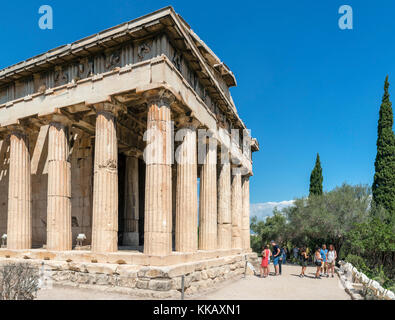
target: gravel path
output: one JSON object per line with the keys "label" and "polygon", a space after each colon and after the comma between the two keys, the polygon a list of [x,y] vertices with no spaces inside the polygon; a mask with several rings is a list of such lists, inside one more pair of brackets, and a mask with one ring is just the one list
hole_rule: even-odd
{"label": "gravel path", "polygon": [[286,265],[282,267],[282,276],[270,276],[267,278],[261,278],[254,276],[249,276],[236,282],[230,284],[204,296],[197,296],[196,299],[211,300],[303,300],[349,300],[351,299],[342,286],[337,275],[333,278],[314,279],[315,273],[315,267],[307,267],[305,278],[299,278],[300,271],[301,267],[292,265]]}

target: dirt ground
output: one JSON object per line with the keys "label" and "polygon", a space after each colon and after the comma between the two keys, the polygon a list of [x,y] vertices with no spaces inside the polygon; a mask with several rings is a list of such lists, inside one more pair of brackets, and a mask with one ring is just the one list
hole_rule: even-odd
{"label": "dirt ground", "polygon": [[[208,293],[186,298],[189,299],[214,300],[242,300],[246,299],[251,300],[349,300],[350,296],[345,291],[341,285],[338,277],[330,278],[314,279],[315,267],[307,267],[306,278],[299,278],[300,266],[284,265],[282,276],[271,276],[262,279],[255,276],[249,276],[234,282],[228,283]],[[40,300],[137,300],[142,298],[127,295],[96,290],[73,288],[65,288],[55,286],[51,289],[40,290],[37,299]]]}

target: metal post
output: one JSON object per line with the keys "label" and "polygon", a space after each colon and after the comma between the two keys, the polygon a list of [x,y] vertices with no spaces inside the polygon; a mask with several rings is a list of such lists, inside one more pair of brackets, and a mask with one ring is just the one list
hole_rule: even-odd
{"label": "metal post", "polygon": [[182,275],[181,282],[181,290],[182,288],[181,295],[181,300],[184,300],[184,291],[185,279],[185,275]]}
{"label": "metal post", "polygon": [[245,267],[244,278],[246,278],[246,273],[248,265],[248,261],[246,259],[245,263]]}

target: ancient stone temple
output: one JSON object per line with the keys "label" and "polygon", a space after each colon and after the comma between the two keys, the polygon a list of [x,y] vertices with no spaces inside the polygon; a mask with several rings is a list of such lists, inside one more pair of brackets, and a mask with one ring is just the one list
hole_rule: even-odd
{"label": "ancient stone temple", "polygon": [[250,250],[249,195],[252,166],[251,152],[259,150],[258,142],[248,134],[247,128],[239,116],[229,91],[236,83],[233,73],[192,30],[189,26],[172,8],[168,7],[72,43],[57,48],[0,71],[0,235],[6,235],[0,254],[1,263],[22,259],[38,264],[44,263],[56,282],[73,281],[84,285],[99,284],[127,288],[144,292],[156,291],[173,294],[180,290],[180,276],[187,276],[185,287],[191,291],[244,272],[245,261],[254,257]]}

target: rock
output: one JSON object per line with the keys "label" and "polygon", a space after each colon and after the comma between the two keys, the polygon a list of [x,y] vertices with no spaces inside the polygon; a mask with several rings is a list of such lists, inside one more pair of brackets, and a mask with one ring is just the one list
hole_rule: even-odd
{"label": "rock", "polygon": [[172,286],[172,281],[170,280],[150,280],[148,286],[148,287],[150,290],[161,291],[167,291],[171,290]]}
{"label": "rock", "polygon": [[94,263],[90,263],[85,265],[87,272],[91,273],[100,274],[104,274],[111,275],[115,274],[117,269],[118,265],[112,264]]}
{"label": "rock", "polygon": [[137,280],[136,285],[137,288],[142,289],[147,289],[149,284],[149,281],[147,280],[139,280],[141,279]]}
{"label": "rock", "polygon": [[384,297],[386,300],[395,300],[395,294],[391,291],[387,291]]}
{"label": "rock", "polygon": [[164,270],[157,267],[145,267],[139,270],[138,273],[138,277],[141,278],[167,278],[168,276],[167,272]]}

